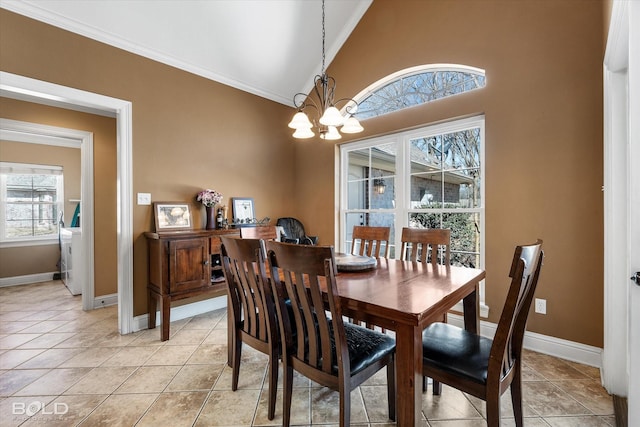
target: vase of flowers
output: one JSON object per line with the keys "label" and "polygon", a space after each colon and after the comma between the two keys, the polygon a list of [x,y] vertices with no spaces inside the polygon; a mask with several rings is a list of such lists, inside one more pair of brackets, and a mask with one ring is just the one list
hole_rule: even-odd
{"label": "vase of flowers", "polygon": [[197,194],[196,199],[197,201],[202,203],[205,208],[206,219],[205,223],[206,223],[205,229],[215,229],[216,227],[215,208],[216,204],[220,203],[223,197],[222,194],[214,190],[209,189],[205,189]]}

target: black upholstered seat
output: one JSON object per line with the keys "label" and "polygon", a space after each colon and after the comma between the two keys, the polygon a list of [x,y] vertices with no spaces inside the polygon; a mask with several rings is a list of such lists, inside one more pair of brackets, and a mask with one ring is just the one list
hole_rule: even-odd
{"label": "black upholstered seat", "polygon": [[460,376],[482,384],[486,383],[489,358],[492,344],[492,340],[469,332],[458,327],[445,323],[438,322],[431,325],[423,333],[423,352],[429,364],[443,371],[448,371],[453,375]]}

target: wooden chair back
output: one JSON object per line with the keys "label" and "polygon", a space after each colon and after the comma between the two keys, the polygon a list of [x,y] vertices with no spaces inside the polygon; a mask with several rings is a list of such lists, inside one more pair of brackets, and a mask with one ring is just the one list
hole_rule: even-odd
{"label": "wooden chair back", "polygon": [[278,240],[278,236],[276,226],[257,226],[253,227],[240,227],[240,235],[243,239],[247,238],[252,239],[275,240]]}
{"label": "wooden chair back", "polygon": [[388,258],[389,252],[390,227],[366,226],[354,226],[352,234],[352,240],[351,253],[355,255],[364,255],[374,257],[381,257]]}
{"label": "wooden chair back", "polygon": [[230,330],[230,364],[232,368],[232,391],[237,389],[241,356],[242,343],[245,343],[257,350],[269,356],[269,419],[273,419],[275,411],[280,344],[277,324],[275,302],[270,285],[263,283],[265,259],[263,254],[262,239],[243,239],[235,237],[221,236],[222,243],[221,248],[224,274],[230,303],[228,307],[229,314],[229,320],[232,324]]}
{"label": "wooden chair back", "polygon": [[423,229],[404,227],[402,230],[402,238],[401,259],[412,261],[430,262],[434,265],[440,263],[444,265],[450,265],[450,247],[451,231],[448,229]]}
{"label": "wooden chair back", "polygon": [[531,305],[537,285],[544,254],[541,248],[543,241],[538,239],[535,244],[516,246],[509,275],[512,279],[506,299],[493,341],[488,370],[488,377],[500,378],[501,383],[508,376],[513,376],[513,365],[521,359],[524,335]]}
{"label": "wooden chair back", "polygon": [[[334,252],[332,247],[322,246],[303,246],[291,244],[267,242],[267,259],[276,285],[277,299],[280,303],[288,298],[293,314],[293,319],[289,318],[289,310],[277,310],[278,316],[281,320],[282,338],[286,344],[295,365],[307,365],[314,376],[323,376],[331,375],[336,357],[341,368],[349,371],[347,348],[344,344],[344,331],[341,307],[334,297],[337,293],[333,263]],[[326,287],[328,308],[331,313],[331,319],[325,315],[325,300],[322,291]],[[331,344],[334,339],[336,344],[336,355],[332,355],[332,348]],[[289,342],[293,337],[293,330],[306,332],[295,334],[296,342]],[[337,385],[337,376],[332,381]]]}

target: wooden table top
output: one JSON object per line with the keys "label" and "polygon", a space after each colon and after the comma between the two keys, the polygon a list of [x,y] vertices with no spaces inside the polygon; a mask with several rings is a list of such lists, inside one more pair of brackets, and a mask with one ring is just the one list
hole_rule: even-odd
{"label": "wooden table top", "polygon": [[338,272],[337,279],[338,292],[343,302],[343,308],[353,311],[374,314],[410,324],[418,324],[426,322],[432,313],[442,311],[443,307],[451,307],[472,291],[478,282],[485,277],[485,272],[479,269],[451,266],[434,266],[429,263],[413,262],[379,258],[377,267],[370,270],[350,272]]}

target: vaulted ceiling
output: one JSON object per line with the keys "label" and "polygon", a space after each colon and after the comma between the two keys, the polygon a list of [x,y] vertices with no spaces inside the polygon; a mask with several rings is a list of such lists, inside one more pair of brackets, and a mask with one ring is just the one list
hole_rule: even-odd
{"label": "vaulted ceiling", "polygon": [[[293,95],[298,92],[308,93],[311,89],[314,75],[320,73],[322,54],[322,4],[319,0],[41,0],[0,0],[0,7],[82,35],[286,105],[292,105]],[[325,11],[326,40],[325,45],[327,67],[373,0],[326,0]]]}

